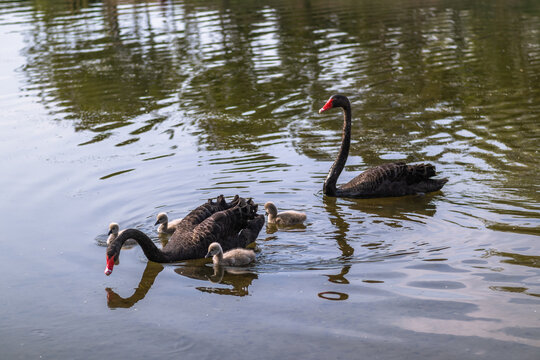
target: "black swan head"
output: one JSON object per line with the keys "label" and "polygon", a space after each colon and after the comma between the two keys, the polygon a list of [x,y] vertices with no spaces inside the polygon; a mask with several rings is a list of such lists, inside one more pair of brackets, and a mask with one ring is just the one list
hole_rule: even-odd
{"label": "black swan head", "polygon": [[328,101],[326,103],[319,111],[319,113],[322,113],[332,108],[339,107],[346,108],[350,108],[350,104],[349,100],[346,96],[338,94],[334,95],[332,95]]}
{"label": "black swan head", "polygon": [[104,273],[108,276],[112,273],[114,266],[117,262],[119,257],[119,252],[114,249],[108,249],[107,253],[106,262],[106,268]]}

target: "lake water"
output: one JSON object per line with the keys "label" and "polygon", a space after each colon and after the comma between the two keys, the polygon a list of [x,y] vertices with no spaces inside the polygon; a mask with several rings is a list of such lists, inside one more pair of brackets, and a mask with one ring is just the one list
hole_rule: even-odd
{"label": "lake water", "polygon": [[[540,136],[540,1],[353,0],[169,1],[5,1],[0,1],[0,152],[1,268],[0,347],[3,359],[146,359],[153,358],[216,359],[540,359],[540,176],[538,171]],[[307,212],[306,227],[290,229],[263,228],[256,242],[257,262],[241,271],[214,272],[207,262],[195,261],[164,265],[148,262],[138,245],[123,250],[121,262],[110,277],[105,277],[105,241],[109,222],[141,229],[159,243],[168,240],[158,236],[154,224],[157,213],[165,210],[171,218],[181,217],[207,199],[219,195],[252,197],[260,206],[271,199],[280,210],[295,209]],[[322,195],[322,184],[341,142],[342,114],[336,110],[320,115],[316,112],[334,92],[349,95],[353,108],[353,131],[350,157],[339,183],[345,183],[365,168],[391,161],[431,162],[448,182],[443,191],[423,196],[367,200],[335,199]]]}

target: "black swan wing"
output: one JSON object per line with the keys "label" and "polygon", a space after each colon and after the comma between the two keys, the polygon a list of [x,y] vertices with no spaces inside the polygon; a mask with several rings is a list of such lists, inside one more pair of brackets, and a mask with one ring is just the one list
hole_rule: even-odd
{"label": "black swan wing", "polygon": [[338,192],[345,193],[353,197],[363,198],[389,196],[401,196],[411,194],[432,192],[440,189],[447,181],[447,179],[430,179],[436,175],[435,167],[430,164],[424,164],[408,165],[401,162],[390,163],[371,168],[367,170],[339,188]]}
{"label": "black swan wing", "polygon": [[224,210],[226,210],[237,205],[240,201],[241,198],[237,195],[234,198],[230,203],[227,203],[223,195],[219,195],[214,202],[213,199],[209,199],[208,202],[201,205],[195,209],[190,212],[187,216],[183,218],[181,222],[177,225],[177,229],[182,229],[178,232],[180,233],[192,232],[195,227],[203,222],[214,214]]}
{"label": "black swan wing", "polygon": [[232,203],[236,204],[229,208],[212,214],[193,228],[192,232],[188,234],[177,231],[181,240],[176,245],[175,251],[182,254],[182,258],[201,258],[205,256],[208,250],[208,246],[213,242],[220,243],[224,251],[239,247],[244,247],[248,244],[246,241],[252,242],[256,237],[264,224],[264,215],[257,215],[257,206],[251,199],[246,201],[242,198],[234,199]]}

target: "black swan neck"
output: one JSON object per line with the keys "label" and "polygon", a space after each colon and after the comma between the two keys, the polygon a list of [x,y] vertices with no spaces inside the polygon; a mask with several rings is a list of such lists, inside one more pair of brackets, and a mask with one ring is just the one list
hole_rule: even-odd
{"label": "black swan neck", "polygon": [[121,248],[125,241],[129,239],[133,239],[139,244],[147,258],[152,261],[157,262],[168,262],[168,258],[167,254],[160,250],[148,236],[141,231],[134,229],[126,229],[120,233],[120,234],[110,246],[115,249],[118,254]]}
{"label": "black swan neck", "polygon": [[342,141],[341,146],[336,159],[330,169],[323,187],[323,194],[330,196],[336,196],[336,187],[337,181],[346,163],[350,149],[351,131],[351,109],[350,104],[343,105],[344,124],[343,122]]}

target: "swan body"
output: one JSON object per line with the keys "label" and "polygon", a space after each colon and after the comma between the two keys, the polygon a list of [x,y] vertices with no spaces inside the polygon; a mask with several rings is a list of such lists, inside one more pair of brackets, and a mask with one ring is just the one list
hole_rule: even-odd
{"label": "swan body", "polygon": [[338,187],[335,185],[345,165],[350,148],[351,130],[351,106],[348,98],[343,95],[333,95],[319,111],[321,113],[335,107],[342,107],[344,115],[344,121],[342,143],[337,157],[330,169],[323,186],[324,195],[336,197],[357,198],[392,197],[432,192],[440,190],[448,180],[444,179],[432,179],[436,174],[435,167],[430,164],[423,164],[409,165],[402,162],[390,163],[370,168],[347,183]]}
{"label": "swan body", "polygon": [[267,202],[264,206],[265,210],[268,215],[268,223],[271,224],[284,225],[282,226],[294,225],[303,223],[306,219],[306,214],[301,212],[291,210],[278,213],[275,205],[271,202]]}
{"label": "swan body", "polygon": [[158,233],[162,233],[171,234],[175,231],[177,226],[182,220],[182,218],[177,219],[170,221],[169,222],[168,217],[166,213],[162,212],[157,215],[157,220],[155,224],[156,225],[161,224],[158,228]]}
{"label": "swan body", "polygon": [[232,249],[224,253],[220,244],[216,242],[210,244],[208,248],[208,252],[205,257],[207,258],[211,256],[213,257],[213,264],[217,266],[240,266],[247,265],[255,260],[255,251],[241,248]]}
{"label": "swan body", "polygon": [[119,225],[116,223],[110,223],[109,225],[109,229],[107,241],[107,245],[108,245],[115,239],[116,239],[119,233]]}
{"label": "swan body", "polygon": [[158,249],[152,240],[144,233],[136,229],[125,229],[108,245],[106,256],[107,263],[105,271],[106,276],[112,273],[115,262],[118,258],[123,244],[127,239],[133,239],[140,245],[147,258],[151,261],[162,263],[175,262],[190,259],[203,258],[207,253],[208,246],[214,242],[218,242],[225,251],[232,249],[246,246],[256,239],[265,221],[264,215],[257,214],[257,206],[251,199],[247,200],[236,195],[228,204],[222,194],[214,201],[210,200],[189,213],[177,226],[177,230],[173,233],[169,241],[162,249]]}

